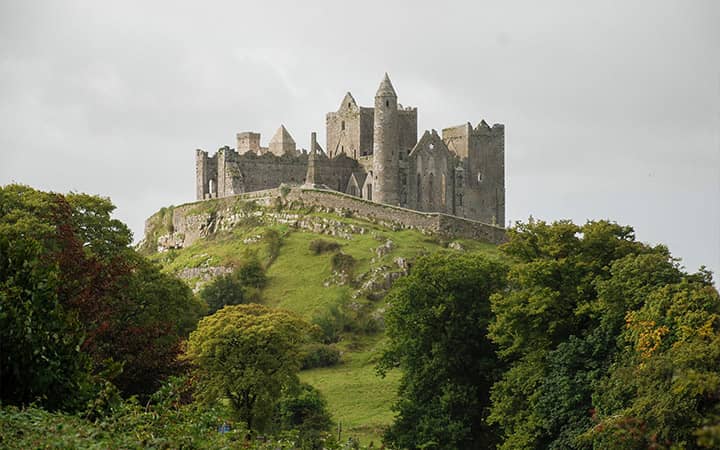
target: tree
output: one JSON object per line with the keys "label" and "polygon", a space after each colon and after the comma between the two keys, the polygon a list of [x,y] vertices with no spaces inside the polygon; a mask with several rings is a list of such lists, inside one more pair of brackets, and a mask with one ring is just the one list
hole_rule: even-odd
{"label": "tree", "polygon": [[390,341],[379,365],[380,373],[398,366],[402,371],[398,402],[393,406],[398,415],[386,435],[386,439],[399,448],[491,448],[496,440],[496,431],[485,422],[490,404],[490,388],[499,375],[501,367],[495,353],[495,346],[487,337],[487,327],[491,319],[489,297],[504,287],[507,268],[502,263],[479,256],[442,253],[419,259],[408,277],[398,280],[386,298],[390,307],[386,315],[386,331]]}
{"label": "tree", "polygon": [[299,434],[299,447],[305,449],[319,449],[324,448],[322,440],[330,437],[327,433],[331,430],[332,424],[331,416],[327,410],[327,405],[325,400],[318,390],[306,383],[300,383],[284,390],[282,397],[278,403],[277,413],[280,430],[297,430]]}
{"label": "tree", "polygon": [[[509,242],[500,249],[517,261],[508,274],[509,289],[492,297],[492,307],[496,317],[490,327],[490,337],[499,345],[499,354],[509,367],[492,389],[492,410],[489,420],[499,425],[503,433],[502,449],[523,449],[624,448],[630,448],[626,442],[612,441],[607,433],[587,434],[592,429],[651,429],[643,414],[623,415],[623,409],[640,398],[641,389],[631,390],[632,385],[657,386],[658,373],[618,370],[615,380],[618,391],[611,389],[612,381],[603,381],[608,372],[615,373],[617,367],[627,367],[626,358],[629,320],[649,304],[655,291],[687,280],[707,285],[707,276],[685,274],[663,246],[651,247],[636,241],[631,228],[605,221],[589,222],[581,227],[565,220],[551,224],[532,221],[509,230]],[[650,327],[647,331],[648,343],[665,335],[667,329]],[[680,424],[667,422],[654,430],[658,437]],[[675,411],[676,417],[685,424],[699,422],[681,411]],[[646,405],[663,398],[658,389],[645,398]],[[695,428],[684,427],[673,435],[691,435]],[[628,419],[615,428],[611,424],[611,417]],[[656,304],[651,311],[662,314],[664,310]],[[637,321],[642,326],[658,319]],[[628,377],[622,382],[616,382],[621,373]],[[649,437],[643,445],[654,445]]]}
{"label": "tree", "polygon": [[195,365],[198,379],[198,399],[211,405],[223,399],[227,400],[239,419],[247,424],[248,428],[259,431],[267,430],[275,406],[283,388],[297,383],[296,374],[300,367],[302,355],[301,346],[307,340],[310,326],[301,319],[287,311],[269,308],[255,304],[227,306],[213,314],[202,319],[188,341],[187,356]]}
{"label": "tree", "polygon": [[138,255],[130,246],[132,234],[125,225],[110,216],[114,208],[109,199],[83,194],[64,195],[39,191],[19,184],[0,188],[0,330],[1,351],[0,382],[4,402],[22,404],[37,400],[47,407],[80,408],[85,394],[90,395],[89,376],[109,373],[108,368],[121,364],[124,370],[115,381],[126,394],[148,394],[173,368],[173,362],[180,350],[180,342],[194,326],[203,308],[182,282],[160,272],[159,268]]}
{"label": "tree", "polygon": [[241,265],[231,273],[219,276],[203,287],[199,294],[200,298],[205,301],[208,307],[207,314],[212,314],[216,311],[227,305],[234,305],[246,303],[256,303],[259,299],[259,292],[266,284],[267,280],[264,269],[257,259],[252,258]]}
{"label": "tree", "polygon": [[626,312],[624,329],[619,339],[622,352],[601,382],[593,398],[596,409],[597,425],[585,436],[597,445],[631,449],[654,448],[697,448],[702,447],[715,448],[719,442],[705,439],[708,428],[720,426],[720,296],[709,278],[690,276],[677,283],[657,286],[646,294],[644,303],[638,309]]}

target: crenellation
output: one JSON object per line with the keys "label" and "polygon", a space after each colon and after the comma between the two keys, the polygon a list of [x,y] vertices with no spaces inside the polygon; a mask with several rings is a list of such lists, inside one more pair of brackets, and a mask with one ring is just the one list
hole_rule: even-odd
{"label": "crenellation", "polygon": [[275,188],[283,184],[317,187],[341,192],[367,200],[427,212],[438,212],[502,226],[505,219],[505,129],[503,124],[496,123],[491,126],[483,119],[475,127],[469,122],[456,126],[425,131],[418,141],[418,108],[398,103],[397,95],[386,73],[377,91],[373,107],[361,106],[349,91],[345,94],[337,110],[326,114],[326,151],[317,142],[317,134],[312,132],[309,151],[299,150],[286,127],[282,124],[266,147],[261,146],[260,133],[249,131],[236,133],[237,149],[222,148],[213,156],[202,150],[196,151],[196,196],[198,200],[229,196]]}

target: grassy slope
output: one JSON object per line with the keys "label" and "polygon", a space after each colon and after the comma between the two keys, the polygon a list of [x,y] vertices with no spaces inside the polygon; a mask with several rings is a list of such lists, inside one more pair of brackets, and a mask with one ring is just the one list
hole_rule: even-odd
{"label": "grassy slope", "polygon": [[[365,234],[356,234],[349,240],[289,228],[284,225],[259,226],[255,224],[239,227],[228,233],[197,242],[191,247],[152,256],[172,273],[187,267],[233,265],[254,254],[265,262],[270,257],[262,241],[245,244],[242,239],[263,234],[267,229],[273,229],[283,236],[280,253],[268,268],[269,283],[263,292],[264,303],[294,311],[309,320],[319,315],[354,291],[350,286],[323,285],[332,276],[331,253],[316,255],[309,250],[311,240],[320,238],[337,242],[342,246],[342,252],[352,255],[356,260],[355,276],[384,264],[395,268],[393,261],[396,257],[414,258],[423,253],[428,253],[444,248],[437,240],[413,230],[392,231],[364,221],[325,214],[311,213],[316,216],[329,218],[362,226],[370,231]],[[400,374],[390,372],[384,380],[375,374],[375,365],[384,337],[382,333],[372,335],[346,335],[338,346],[344,351],[343,363],[335,367],[305,371],[300,374],[301,379],[315,386],[325,395],[334,418],[342,424],[343,437],[357,436],[366,444],[373,440],[377,445],[383,427],[391,423],[393,415],[390,409],[395,397]],[[468,251],[477,251],[493,256],[497,254],[494,246],[473,241],[459,240]],[[374,249],[383,243],[390,238],[396,246],[389,254],[378,260],[371,261],[375,255]],[[374,307],[384,307],[383,301],[375,301]],[[371,301],[361,298],[357,300],[366,303]],[[190,280],[191,287],[196,280]]]}

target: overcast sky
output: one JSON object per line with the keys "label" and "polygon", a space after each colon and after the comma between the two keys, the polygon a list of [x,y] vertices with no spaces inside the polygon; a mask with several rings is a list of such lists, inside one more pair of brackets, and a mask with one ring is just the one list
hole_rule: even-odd
{"label": "overcast sky", "polygon": [[0,185],[18,181],[44,190],[85,192],[109,196],[117,206],[117,216],[131,226],[137,239],[142,237],[144,219],[163,206],[194,201],[194,148],[213,150],[233,143],[236,131],[261,131],[263,146],[282,122],[301,146],[308,148],[310,131],[317,131],[324,147],[325,112],[335,110],[348,90],[361,105],[372,105],[374,92],[387,70],[403,104],[419,107],[419,131],[471,122],[505,123],[506,129],[507,215],[509,220],[570,218],[577,222],[606,218],[633,226],[640,241],[667,244],[692,272],[702,264],[720,271],[720,1],[569,1],[565,2],[401,1],[234,1],[230,2],[64,1],[0,1]]}

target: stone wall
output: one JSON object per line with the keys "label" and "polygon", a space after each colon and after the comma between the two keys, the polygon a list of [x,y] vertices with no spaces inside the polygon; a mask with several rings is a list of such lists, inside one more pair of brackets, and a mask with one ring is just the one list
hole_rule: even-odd
{"label": "stone wall", "polygon": [[[375,203],[334,191],[290,187],[252,192],[236,196],[214,199],[182,205],[174,208],[172,214],[172,233],[158,239],[165,243],[172,243],[173,248],[187,247],[199,239],[230,228],[233,224],[252,214],[262,215],[267,213],[260,211],[248,212],[242,210],[241,206],[243,202],[252,200],[267,208],[279,201],[289,204],[311,206],[340,213],[349,213],[358,219],[367,220],[394,230],[414,229],[427,234],[434,234],[447,239],[466,238],[497,244],[505,241],[505,230],[499,227],[440,213],[424,213],[403,208]],[[311,223],[296,214],[291,216],[283,213],[275,213],[285,217],[284,222],[297,227],[316,231],[318,224]],[[154,235],[152,227],[157,226],[153,216],[146,221],[145,237]],[[155,242],[151,244],[155,248],[161,242]]]}

